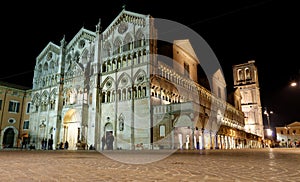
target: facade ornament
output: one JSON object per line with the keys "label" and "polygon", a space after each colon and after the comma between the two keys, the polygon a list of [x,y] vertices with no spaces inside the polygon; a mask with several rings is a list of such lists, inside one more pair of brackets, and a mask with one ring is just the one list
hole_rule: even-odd
{"label": "facade ornament", "polygon": [[60,41],[61,45],[61,47],[65,47],[66,43],[65,39],[65,35],[64,35],[62,40]]}
{"label": "facade ornament", "polygon": [[96,26],[96,33],[100,33],[101,29],[101,18],[99,18],[99,21],[97,25]]}

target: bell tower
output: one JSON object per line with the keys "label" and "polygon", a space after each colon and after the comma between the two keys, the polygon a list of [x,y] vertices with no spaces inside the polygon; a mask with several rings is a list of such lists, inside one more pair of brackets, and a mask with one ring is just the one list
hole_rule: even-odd
{"label": "bell tower", "polygon": [[239,88],[242,98],[241,102],[242,110],[245,115],[245,131],[247,132],[264,138],[263,131],[263,126],[262,111],[260,95],[260,90],[259,85],[257,68],[254,60],[251,60],[246,63],[235,65],[233,65],[233,72],[234,88]]}

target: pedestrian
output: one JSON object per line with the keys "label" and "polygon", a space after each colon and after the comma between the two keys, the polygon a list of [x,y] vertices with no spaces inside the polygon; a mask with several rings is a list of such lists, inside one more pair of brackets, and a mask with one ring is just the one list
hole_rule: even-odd
{"label": "pedestrian", "polygon": [[113,132],[109,132],[109,136],[108,134],[106,141],[107,139],[107,149],[109,150],[113,150],[113,147],[114,137],[112,133]]}
{"label": "pedestrian", "polygon": [[61,141],[59,145],[59,149],[63,149],[63,142]]}
{"label": "pedestrian", "polygon": [[44,141],[44,137],[41,142],[41,149],[44,149],[44,145],[45,145]]}
{"label": "pedestrian", "polygon": [[24,138],[21,143],[21,149],[24,149],[22,148],[26,149],[25,144]]}
{"label": "pedestrian", "polygon": [[64,147],[66,150],[68,149],[69,145],[68,141],[66,141]]}
{"label": "pedestrian", "polygon": [[105,134],[104,134],[101,140],[102,144],[102,150],[103,152],[106,144],[106,139]]}

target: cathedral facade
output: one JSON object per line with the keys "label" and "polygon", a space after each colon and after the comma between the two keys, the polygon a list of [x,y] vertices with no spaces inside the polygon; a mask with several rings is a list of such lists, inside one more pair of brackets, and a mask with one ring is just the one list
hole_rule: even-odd
{"label": "cathedral facade", "polygon": [[224,149],[249,147],[249,145],[260,147],[259,136],[253,136],[245,132],[244,114],[241,109],[241,100],[240,93],[236,93],[234,97],[235,101],[233,105],[226,101],[226,83],[221,71],[217,70],[211,77],[212,83],[212,89],[206,88],[200,84],[197,76],[199,61],[193,52],[192,46],[188,39],[180,40],[174,40],[172,45],[168,47],[172,54],[172,62],[168,63],[158,56],[157,52],[160,48],[157,42],[157,31],[154,25],[154,20],[151,16],[131,12],[124,9],[106,29],[102,31],[100,20],[96,27],[96,31],[90,31],[82,27],[69,43],[63,38],[58,45],[50,42],[38,56],[36,60],[33,82],[29,131],[31,137],[30,142],[35,144],[36,148],[41,148],[41,140],[53,140],[53,148],[56,148],[57,144],[68,141],[70,150],[84,149],[88,146],[94,146],[97,150],[101,150],[101,138],[110,134],[114,136],[113,149],[135,150],[141,147],[145,149],[191,149],[220,148]]}

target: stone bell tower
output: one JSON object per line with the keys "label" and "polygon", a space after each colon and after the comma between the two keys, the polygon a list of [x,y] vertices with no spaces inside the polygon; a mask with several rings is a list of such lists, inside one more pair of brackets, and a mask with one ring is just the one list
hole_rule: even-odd
{"label": "stone bell tower", "polygon": [[258,77],[258,73],[257,68],[255,65],[255,61],[251,60],[246,63],[235,65],[233,65],[233,70],[234,88],[239,88],[242,98],[241,102],[242,108],[243,113],[244,111],[245,117],[245,131],[264,138],[263,131],[263,126],[262,111],[260,95],[260,91]]}

